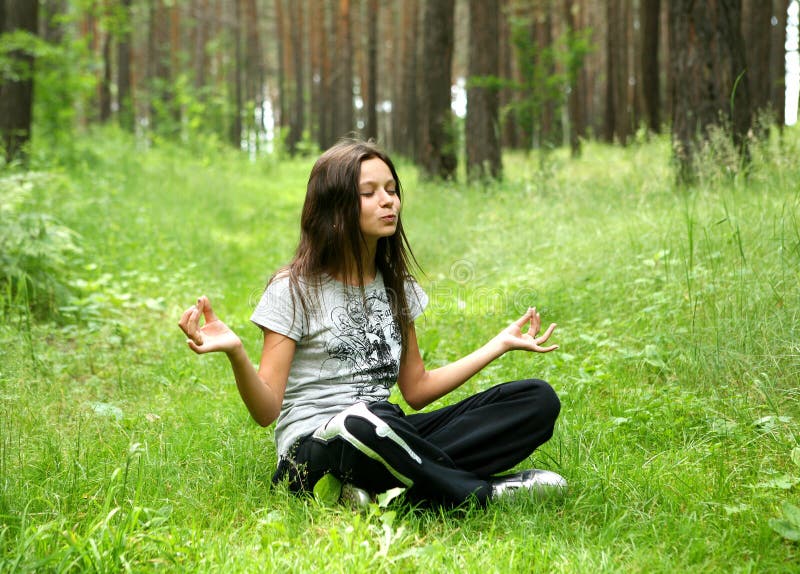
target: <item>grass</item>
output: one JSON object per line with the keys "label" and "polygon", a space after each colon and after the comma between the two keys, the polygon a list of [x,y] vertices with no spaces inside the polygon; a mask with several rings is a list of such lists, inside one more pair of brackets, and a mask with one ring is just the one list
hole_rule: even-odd
{"label": "grass", "polygon": [[218,149],[143,148],[110,131],[79,138],[62,166],[54,154],[39,157],[37,208],[78,233],[76,253],[65,278],[75,294],[54,322],[35,321],[8,307],[0,323],[0,572],[160,570],[174,571],[405,572],[430,571],[503,572],[794,572],[800,561],[799,547],[772,528],[786,504],[799,504],[800,369],[800,258],[799,135],[796,129],[755,146],[753,167],[746,173],[710,153],[694,188],[673,187],[668,142],[660,138],[621,149],[588,143],[580,160],[552,153],[542,171],[536,158],[508,155],[505,183],[485,187],[419,182],[414,167],[401,163],[406,229],[421,265],[432,304],[417,329],[428,366],[448,362],[479,345],[530,304],[557,323],[558,352],[542,356],[512,354],[492,365],[441,402],[449,402],[503,380],[535,375],[550,380],[563,400],[555,437],[526,463],[563,473],[572,487],[565,502],[539,504],[523,500],[450,512],[374,508],[366,516],[292,496],[269,483],[275,460],[272,430],[262,430],[246,415],[223,357],[196,357],[186,349],[176,323],[181,310],[202,292],[210,295],[219,313],[245,340],[252,358],[257,360],[261,336],[247,319],[269,274],[290,257],[296,241],[299,209],[311,160],[248,160]]}

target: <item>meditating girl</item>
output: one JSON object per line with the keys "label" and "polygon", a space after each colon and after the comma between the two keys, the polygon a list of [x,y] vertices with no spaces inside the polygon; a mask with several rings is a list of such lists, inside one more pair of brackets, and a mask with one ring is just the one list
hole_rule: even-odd
{"label": "meditating girl", "polygon": [[230,361],[240,395],[253,418],[265,427],[277,420],[275,434],[279,459],[273,482],[286,481],[291,491],[308,492],[327,473],[344,483],[346,496],[366,504],[375,493],[406,486],[406,498],[414,503],[454,506],[473,500],[481,504],[509,492],[563,493],[567,482],[552,471],[529,470],[499,477],[551,438],[561,405],[555,392],[546,382],[532,378],[499,384],[451,405],[427,412],[408,414],[387,400],[395,383],[408,406],[417,411],[451,392],[497,358],[514,349],[546,354],[558,346],[544,346],[556,327],[553,323],[540,335],[540,316],[533,307],[476,351],[446,366],[427,371],[419,350],[414,322],[423,312],[429,299],[409,271],[414,260],[402,226],[400,181],[390,158],[374,144],[344,139],[321,155],[311,171],[301,220],[301,238],[292,261],[273,275],[250,319],[263,330],[263,346],[257,370],[249,360],[239,337],[217,318],[207,297],[201,297],[179,319],[189,346],[195,353],[224,352]]}

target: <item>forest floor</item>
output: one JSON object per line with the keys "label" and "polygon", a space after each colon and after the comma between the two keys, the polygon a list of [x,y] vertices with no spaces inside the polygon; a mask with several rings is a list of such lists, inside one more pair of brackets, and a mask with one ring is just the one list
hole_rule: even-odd
{"label": "forest floor", "polygon": [[73,294],[50,302],[59,317],[45,320],[21,311],[8,290],[0,299],[0,571],[421,572],[798,572],[800,489],[800,131],[796,128],[753,147],[753,164],[746,173],[718,146],[705,154],[697,184],[685,189],[674,186],[667,138],[636,142],[625,149],[589,143],[578,160],[556,152],[543,157],[507,154],[505,182],[485,187],[420,181],[413,166],[400,161],[406,231],[425,274],[419,278],[432,300],[417,329],[428,367],[447,363],[480,345],[532,304],[559,326],[552,339],[561,349],[548,355],[508,354],[436,405],[446,404],[502,381],[533,376],[551,381],[563,405],[553,439],[521,466],[554,469],[570,482],[566,499],[542,503],[522,498],[477,508],[437,512],[392,504],[362,513],[295,496],[269,482],[276,461],[272,431],[254,424],[239,398],[224,356],[193,356],[176,324],[180,314],[199,294],[209,294],[220,316],[241,335],[254,361],[260,351],[260,333],[247,319],[268,278],[293,252],[310,159],[253,161],[215,147],[144,147],[108,130],[79,137],[66,148],[36,157],[34,172],[23,176],[0,175],[0,192],[18,198],[3,209],[49,214],[77,234],[51,233],[43,256],[62,257],[55,279]]}

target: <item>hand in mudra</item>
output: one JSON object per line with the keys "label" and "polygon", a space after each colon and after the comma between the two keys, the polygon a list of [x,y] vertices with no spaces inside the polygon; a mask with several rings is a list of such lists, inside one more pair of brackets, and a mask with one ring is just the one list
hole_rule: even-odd
{"label": "hand in mudra", "polygon": [[[529,308],[527,312],[519,319],[513,322],[501,332],[497,336],[503,345],[507,346],[508,350],[525,350],[542,353],[550,352],[557,349],[559,345],[542,346],[550,337],[556,327],[555,323],[550,324],[544,333],[539,335],[541,324],[540,314],[533,308]],[[527,330],[523,333],[523,328],[528,324]]]}
{"label": "hand in mudra", "polygon": [[[218,319],[213,310],[210,301],[205,295],[198,299],[197,303],[184,312],[179,322],[179,326],[188,338],[186,343],[194,352],[200,354],[218,351],[229,353],[241,346],[241,340],[225,323]],[[200,326],[201,315],[205,325]]]}

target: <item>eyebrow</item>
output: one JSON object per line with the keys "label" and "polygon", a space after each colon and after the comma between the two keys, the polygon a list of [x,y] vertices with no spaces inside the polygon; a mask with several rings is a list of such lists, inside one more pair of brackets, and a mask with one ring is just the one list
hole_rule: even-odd
{"label": "eyebrow", "polygon": [[[363,180],[359,181],[359,186],[364,185],[373,185],[380,184],[381,182],[377,180],[371,179],[365,179],[367,180]],[[396,180],[393,178],[387,180],[383,183],[388,184],[392,184],[397,185]]]}

